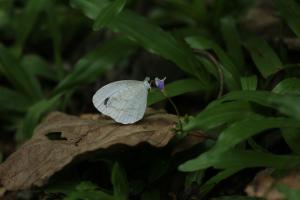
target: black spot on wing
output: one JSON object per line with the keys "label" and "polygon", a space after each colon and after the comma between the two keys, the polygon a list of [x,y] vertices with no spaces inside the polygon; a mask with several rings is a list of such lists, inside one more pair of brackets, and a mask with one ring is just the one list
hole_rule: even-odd
{"label": "black spot on wing", "polygon": [[105,97],[104,104],[106,107],[108,102],[108,101],[110,98],[111,97],[107,97],[106,99]]}

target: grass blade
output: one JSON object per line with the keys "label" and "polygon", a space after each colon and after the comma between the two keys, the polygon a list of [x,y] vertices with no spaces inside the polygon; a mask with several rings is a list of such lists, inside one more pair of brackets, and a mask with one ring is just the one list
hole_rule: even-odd
{"label": "grass blade", "polygon": [[107,0],[100,0],[102,1],[96,0],[70,0],[70,3],[73,8],[76,8],[81,10],[88,18],[92,19],[96,19],[96,18],[101,11],[108,6],[110,2]]}
{"label": "grass blade", "polygon": [[27,113],[23,122],[23,127],[22,125],[20,132],[19,130],[16,136],[16,139],[20,141],[27,139],[31,137],[34,129],[37,124],[43,115],[44,115],[48,112],[58,107],[60,102],[60,96],[62,95],[58,95],[51,98],[52,99],[42,100],[30,107]]}
{"label": "grass blade", "polygon": [[289,1],[283,0],[276,0],[277,7],[280,12],[281,16],[286,20],[291,29],[295,32],[298,37],[300,37],[300,23],[298,19],[300,18],[300,7],[298,3],[295,2],[297,1],[291,0],[287,0]]}
{"label": "grass blade", "polygon": [[299,105],[300,100],[300,96],[284,95],[285,96],[278,97],[274,99],[270,98],[268,101],[273,104],[274,108],[275,106],[280,113],[281,111],[281,113],[294,118],[298,120],[300,120],[300,103]]}
{"label": "grass blade", "polygon": [[121,12],[124,7],[126,3],[126,0],[117,0],[110,4],[101,11],[95,20],[93,27],[94,30],[97,31],[101,29],[104,26],[110,23],[116,16],[117,15]]}
{"label": "grass blade", "polygon": [[111,180],[113,185],[115,199],[120,200],[127,200],[128,198],[129,192],[129,188],[127,179],[126,174],[123,168],[117,163],[115,163],[112,170]]}
{"label": "grass blade", "polygon": [[[126,39],[122,38],[117,38],[112,40],[111,40],[89,53],[78,61],[75,66],[73,71],[69,75],[64,78],[54,90],[53,94],[58,94],[66,90],[71,90],[81,85],[82,84],[89,83],[96,80],[98,78],[105,72],[110,69],[121,59],[127,56],[137,47]],[[117,47],[118,51],[115,51]]]}
{"label": "grass blade", "polygon": [[203,154],[196,158],[188,161],[179,166],[179,171],[186,171],[186,172],[204,169],[212,167],[219,169],[227,169],[236,168],[234,169],[240,168],[239,169],[255,167],[269,167],[279,169],[295,168],[300,166],[300,156],[282,155],[276,155],[269,153],[258,152],[250,150],[238,150],[234,149],[225,153],[217,155],[214,155],[208,152]]}
{"label": "grass blade", "polygon": [[[166,85],[165,90],[165,91],[168,96],[168,97],[172,97],[180,95],[186,93],[190,92],[203,91],[211,90],[205,86],[201,84],[203,83],[201,82],[196,79],[185,79],[181,80],[175,81]],[[162,93],[160,90],[156,89],[151,89],[148,96],[148,105],[151,105],[158,102],[163,100],[167,98],[162,94]]]}
{"label": "grass blade", "polygon": [[64,70],[62,64],[62,60],[61,56],[62,52],[61,45],[62,39],[61,34],[59,28],[56,11],[55,9],[52,1],[47,1],[48,4],[46,8],[47,16],[47,18],[52,39],[53,47],[53,52],[56,69],[56,73],[58,77],[58,79],[62,79],[62,78],[64,75]]}
{"label": "grass blade", "polygon": [[[208,85],[208,79],[209,75],[206,71],[193,53],[192,50],[182,43],[178,42],[170,33],[164,31],[159,27],[154,25],[149,22],[144,18],[129,11],[124,10],[116,16],[107,26],[111,29],[123,33],[127,37],[151,52],[159,55],[173,62],[184,71],[189,74],[196,77],[201,81],[203,85]],[[98,14],[106,6],[98,7],[98,13],[95,8],[98,4],[90,0],[86,2],[81,0],[72,0],[71,3],[76,7],[80,9],[88,16],[94,20]]]}
{"label": "grass blade", "polygon": [[30,105],[30,100],[25,96],[22,94],[14,90],[13,90],[3,87],[0,86],[0,112],[5,111],[21,112],[25,112],[28,108]]}
{"label": "grass blade", "polygon": [[274,87],[272,91],[275,93],[282,94],[289,94],[300,95],[300,79],[298,78],[288,78],[286,79],[285,79],[280,82]]}
{"label": "grass blade", "polygon": [[253,75],[254,76],[242,77],[241,76],[241,81],[242,89],[244,90],[248,90],[255,91],[257,89],[257,85],[258,79],[257,81],[257,76]]}
{"label": "grass blade", "polygon": [[243,54],[241,42],[240,37],[238,31],[236,27],[235,20],[231,17],[221,18],[221,30],[226,46],[229,57],[231,58],[241,73],[242,72],[246,69],[245,68],[244,55]]}
{"label": "grass blade", "polygon": [[227,103],[219,104],[215,106],[207,108],[195,117],[190,117],[187,122],[183,124],[183,130],[187,132],[190,131],[198,129],[205,131],[228,123],[229,124],[241,119],[251,117],[249,116],[255,115],[253,111],[252,111],[249,103],[245,102],[229,102]]}
{"label": "grass blade", "polygon": [[24,44],[37,19],[37,18],[41,11],[43,11],[44,7],[46,6],[47,2],[46,0],[28,0],[25,8],[23,12],[21,17],[19,17],[20,21],[19,20],[18,27],[17,36],[16,45],[19,51],[18,53],[21,53],[21,50]]}
{"label": "grass blade", "polygon": [[40,99],[42,96],[42,91],[39,83],[32,73],[31,75],[29,70],[25,68],[19,63],[18,59],[13,56],[4,46],[0,44],[0,66],[1,70],[13,86],[18,90],[26,94],[33,99]]}
{"label": "grass blade", "polygon": [[299,135],[300,129],[292,128],[282,128],[282,135],[284,139],[294,153],[299,154],[300,154],[300,133]]}
{"label": "grass blade", "polygon": [[37,55],[29,54],[30,55],[25,55],[23,56],[21,61],[21,65],[29,71],[30,73],[31,74],[36,77],[41,77],[54,81],[58,81],[57,77],[54,70],[51,67],[47,62],[46,60],[45,60],[41,57]]}
{"label": "grass blade", "polygon": [[236,122],[232,124],[221,133],[216,144],[212,150],[217,154],[221,152],[224,152],[232,148],[239,143],[263,131],[274,128],[300,128],[300,124],[299,121],[287,118],[262,118],[262,116],[259,120],[257,117],[253,119],[246,119],[239,121]]}
{"label": "grass blade", "polygon": [[213,187],[221,181],[231,176],[241,170],[240,168],[230,168],[222,171],[217,174],[204,183],[200,188],[201,194],[204,195],[208,193]]}
{"label": "grass blade", "polygon": [[198,36],[190,36],[192,37],[188,37],[185,39],[188,44],[193,48],[198,49],[206,49],[204,50],[210,49],[214,50],[214,51],[217,55],[222,65],[224,66],[222,70],[223,70],[224,75],[225,83],[230,90],[235,90],[240,89],[239,77],[240,77],[238,70],[234,64],[222,49],[215,43],[214,42],[202,37]]}
{"label": "grass blade", "polygon": [[245,45],[249,52],[250,52],[252,59],[254,62],[256,66],[264,78],[266,78],[274,74],[283,68],[283,65],[280,60],[276,53],[274,51],[268,44],[265,40],[258,38],[252,38],[245,42]]}
{"label": "grass blade", "polygon": [[176,40],[171,34],[164,31],[160,28],[154,25],[149,23],[146,19],[139,16],[131,12],[127,11],[123,11],[115,18],[111,24],[109,24],[109,28],[116,30],[124,34],[129,38],[133,40],[151,52],[159,55],[165,58],[165,59],[173,61],[181,69],[187,73],[198,78],[203,84],[208,86],[208,73],[204,70],[202,65],[196,58],[191,49]]}

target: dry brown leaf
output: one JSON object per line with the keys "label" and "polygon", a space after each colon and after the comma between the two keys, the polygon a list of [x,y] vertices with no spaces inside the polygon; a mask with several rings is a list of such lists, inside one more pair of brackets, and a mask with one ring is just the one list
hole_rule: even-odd
{"label": "dry brown leaf", "polygon": [[[50,113],[35,130],[33,137],[23,145],[4,162],[0,166],[0,183],[5,190],[17,190],[26,189],[35,186],[41,186],[46,183],[49,178],[55,173],[71,162],[77,155],[92,151],[99,149],[104,149],[116,144],[122,144],[134,146],[140,143],[145,142],[157,147],[161,147],[166,145],[174,135],[174,130],[177,119],[176,115],[172,115],[162,112],[155,112],[151,111],[146,114],[144,119],[137,123],[129,125],[124,125],[116,123],[110,119],[106,119],[99,115],[86,115],[79,117],[56,112]],[[49,139],[54,136],[59,138],[54,139]]]}
{"label": "dry brown leaf", "polygon": [[252,182],[247,186],[245,190],[248,195],[247,196],[264,198],[268,200],[283,200],[285,199],[283,195],[273,187],[274,185],[278,184],[282,184],[295,189],[300,189],[300,171],[298,170],[290,171],[288,172],[283,176],[279,178],[274,178],[272,175],[272,171],[270,170],[263,170],[257,174]]}

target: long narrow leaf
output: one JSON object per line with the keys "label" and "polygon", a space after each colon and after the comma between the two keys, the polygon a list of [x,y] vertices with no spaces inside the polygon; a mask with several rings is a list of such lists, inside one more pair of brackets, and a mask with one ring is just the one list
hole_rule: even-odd
{"label": "long narrow leaf", "polygon": [[[204,70],[202,65],[197,59],[190,48],[183,44],[177,41],[171,34],[164,31],[160,28],[154,25],[149,22],[144,18],[129,11],[124,10],[116,16],[107,26],[111,29],[123,33],[127,37],[145,48],[151,52],[155,53],[165,58],[174,62],[181,69],[186,72],[193,76],[197,77],[204,85],[208,85],[208,73]],[[82,10],[88,16],[94,20],[104,7],[99,7],[98,12],[96,10],[97,3],[91,1],[75,0],[71,0],[72,5]],[[91,8],[91,4],[95,6],[94,8]],[[81,7],[77,6],[80,5]]]}
{"label": "long narrow leaf", "polygon": [[21,129],[16,136],[17,141],[18,140],[22,140],[27,139],[31,137],[34,129],[37,124],[43,115],[59,106],[60,98],[61,95],[56,95],[58,96],[55,96],[50,99],[46,100],[42,100],[30,107],[27,113],[23,122],[23,127],[22,125]]}
{"label": "long narrow leaf", "polygon": [[18,24],[17,39],[16,44],[17,48],[22,48],[22,47],[28,36],[36,21],[38,16],[40,13],[44,8],[46,6],[47,0],[28,0],[25,8],[23,12],[21,17],[19,17],[20,20]]}
{"label": "long narrow leaf", "polygon": [[185,39],[189,45],[193,48],[200,49],[210,49],[214,50],[218,57],[223,67],[222,70],[224,74],[225,83],[230,90],[235,90],[240,89],[239,77],[240,77],[237,67],[234,64],[222,49],[215,43],[214,42],[202,37],[198,36],[190,36],[192,37],[188,37]]}
{"label": "long narrow leaf", "polygon": [[213,187],[221,181],[227,178],[241,170],[240,168],[230,168],[222,171],[217,174],[204,183],[200,188],[201,194],[204,195],[208,193]]}
{"label": "long narrow leaf", "polygon": [[205,153],[194,159],[188,161],[179,166],[179,170],[184,171],[192,171],[204,169],[211,167],[214,167],[220,169],[240,168],[241,169],[245,168],[258,167],[269,167],[279,169],[295,168],[300,166],[300,156],[280,155],[276,155],[269,153],[258,152],[249,150],[237,150],[233,149],[225,153],[215,156],[209,153]]}
{"label": "long narrow leaf", "polygon": [[28,70],[21,65],[18,59],[13,56],[7,48],[0,44],[0,67],[5,76],[16,89],[26,94],[33,99],[38,99],[42,97],[42,93],[40,85],[36,78],[35,78],[33,74],[30,74]]}
{"label": "long narrow leaf", "polygon": [[[199,91],[206,91],[211,89],[206,87],[201,83],[201,82],[195,79],[185,79],[181,80],[175,81],[166,85],[165,89],[165,93],[166,93],[168,97],[172,97],[180,95],[185,93]],[[166,98],[162,93],[162,92],[157,89],[151,89],[148,96],[148,105],[151,105],[162,100],[166,99]]]}
{"label": "long narrow leaf", "polygon": [[254,92],[257,88],[257,84],[258,80],[257,81],[257,76],[253,75],[255,76],[243,77],[241,79],[241,83],[243,91],[244,90],[254,90]]}
{"label": "long narrow leaf", "polygon": [[297,1],[291,0],[276,0],[278,11],[279,9],[280,13],[284,19],[285,19],[292,30],[296,33],[299,38],[300,36],[300,23],[298,19],[300,18],[300,7],[298,3],[295,2]]}
{"label": "long narrow leaf", "polygon": [[285,79],[280,82],[274,87],[272,91],[275,93],[282,94],[289,94],[300,95],[300,79],[298,78],[288,78],[286,79]]}
{"label": "long narrow leaf", "polygon": [[47,18],[51,35],[52,39],[53,47],[53,51],[56,69],[57,74],[59,79],[63,78],[64,72],[62,64],[62,60],[61,56],[62,52],[61,42],[62,38],[59,28],[58,22],[57,15],[55,8],[52,1],[48,1],[47,4],[48,4],[46,8],[45,7],[47,14]]}
{"label": "long narrow leaf", "polygon": [[236,27],[235,20],[231,17],[226,17],[221,20],[221,29],[223,37],[224,38],[229,57],[231,58],[241,73],[245,70],[245,66],[244,57],[242,49],[242,45],[238,31]]}
{"label": "long narrow leaf", "polygon": [[22,94],[14,90],[13,90],[3,87],[0,86],[0,112],[5,111],[21,112],[25,112],[28,108],[30,105],[30,100],[25,96]]}
{"label": "long narrow leaf", "polygon": [[56,81],[58,80],[55,72],[49,63],[41,57],[35,54],[28,54],[30,55],[25,55],[23,56],[21,61],[21,65],[29,71],[29,73],[36,77],[41,77],[45,78],[49,80]]}
{"label": "long narrow leaf", "polygon": [[211,107],[207,108],[200,113],[195,117],[190,117],[188,121],[189,122],[184,123],[183,126],[183,130],[185,131],[189,131],[197,129],[200,129],[204,131],[214,128],[227,123],[232,123],[237,120],[241,120],[241,119],[250,117],[255,115],[251,109],[250,104],[246,102],[240,101],[242,102],[230,102],[216,105],[216,106]]}
{"label": "long narrow leaf", "polygon": [[129,188],[127,179],[126,174],[123,168],[117,163],[115,163],[113,167],[112,173],[111,177],[114,191],[114,195],[115,199],[120,200],[127,200],[128,198],[129,192]]}
{"label": "long narrow leaf", "polygon": [[245,42],[246,47],[250,53],[253,60],[256,66],[262,75],[262,76],[266,78],[282,69],[283,65],[280,60],[276,53],[274,51],[268,44],[265,40],[258,38],[252,38]]}
{"label": "long narrow leaf", "polygon": [[216,144],[212,150],[215,153],[225,152],[239,143],[245,140],[250,137],[255,135],[263,131],[274,128],[300,128],[300,124],[299,121],[291,119],[285,118],[262,118],[260,119],[247,119],[239,121],[238,121],[234,123],[222,132]]}
{"label": "long narrow leaf", "polygon": [[115,16],[121,12],[124,7],[126,3],[126,0],[117,0],[115,1],[107,6],[108,7],[103,8],[103,12],[102,10],[97,17],[93,26],[93,29],[96,31],[100,29],[104,26],[110,23]]}
{"label": "long narrow leaf", "polygon": [[[89,53],[78,61],[75,66],[73,71],[61,81],[52,94],[57,94],[63,91],[73,89],[83,84],[89,83],[96,80],[98,78],[105,72],[110,69],[121,59],[125,57],[131,53],[136,47],[132,42],[126,39],[122,38],[118,38],[111,40],[106,43],[102,46],[96,49]],[[118,51],[115,50],[118,49]]]}
{"label": "long narrow leaf", "polygon": [[299,154],[300,154],[300,133],[300,129],[294,128],[282,128],[282,135],[286,142],[294,153]]}

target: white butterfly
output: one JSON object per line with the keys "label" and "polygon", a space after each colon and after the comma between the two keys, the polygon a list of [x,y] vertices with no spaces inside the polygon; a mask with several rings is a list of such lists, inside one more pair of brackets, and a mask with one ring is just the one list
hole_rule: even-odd
{"label": "white butterfly", "polygon": [[149,82],[150,80],[147,76],[144,81],[129,80],[125,80],[113,82],[102,87],[94,94],[93,99],[93,103],[96,108],[103,114],[111,117],[117,122],[124,124],[130,124],[138,121],[143,118],[147,105],[147,101],[148,91],[151,87]]}

